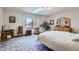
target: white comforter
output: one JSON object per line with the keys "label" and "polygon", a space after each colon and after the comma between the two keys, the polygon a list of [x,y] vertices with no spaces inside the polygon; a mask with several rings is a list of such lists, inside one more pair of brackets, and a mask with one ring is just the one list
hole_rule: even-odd
{"label": "white comforter", "polygon": [[40,38],[38,40],[43,44],[52,49],[58,51],[79,51],[79,41],[73,41],[73,39],[79,39],[79,34],[75,34],[67,32],[53,31],[49,31],[39,34],[38,38]]}

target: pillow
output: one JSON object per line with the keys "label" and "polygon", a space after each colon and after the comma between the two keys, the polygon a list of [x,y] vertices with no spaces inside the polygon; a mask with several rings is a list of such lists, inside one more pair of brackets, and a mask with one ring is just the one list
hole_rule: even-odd
{"label": "pillow", "polygon": [[71,41],[79,41],[79,39],[74,39]]}
{"label": "pillow", "polygon": [[73,38],[72,36],[72,41],[79,41],[79,34],[74,34]]}

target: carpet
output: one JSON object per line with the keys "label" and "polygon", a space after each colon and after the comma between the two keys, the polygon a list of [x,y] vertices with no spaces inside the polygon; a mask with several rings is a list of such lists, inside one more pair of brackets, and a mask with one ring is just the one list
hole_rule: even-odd
{"label": "carpet", "polygon": [[0,51],[53,51],[47,47],[39,42],[37,42],[38,36],[39,35],[32,35],[30,36],[25,36],[13,38],[9,40],[4,42],[0,42]]}

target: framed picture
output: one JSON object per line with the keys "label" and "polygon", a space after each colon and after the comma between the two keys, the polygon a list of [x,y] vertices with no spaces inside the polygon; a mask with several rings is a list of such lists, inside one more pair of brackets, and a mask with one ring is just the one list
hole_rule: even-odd
{"label": "framed picture", "polygon": [[15,23],[16,21],[16,17],[14,16],[9,16],[9,23]]}
{"label": "framed picture", "polygon": [[54,20],[50,20],[50,25],[54,25]]}

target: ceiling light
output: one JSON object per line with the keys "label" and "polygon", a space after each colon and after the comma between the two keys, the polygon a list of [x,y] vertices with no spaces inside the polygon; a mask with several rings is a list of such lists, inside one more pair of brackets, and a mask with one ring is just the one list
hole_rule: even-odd
{"label": "ceiling light", "polygon": [[47,11],[51,9],[50,7],[38,7],[32,12],[35,14],[39,13],[46,10]]}
{"label": "ceiling light", "polygon": [[43,7],[39,7],[37,8],[32,12],[34,13],[38,13],[45,10],[44,9]]}
{"label": "ceiling light", "polygon": [[50,10],[52,8],[48,7],[44,7],[45,10]]}

